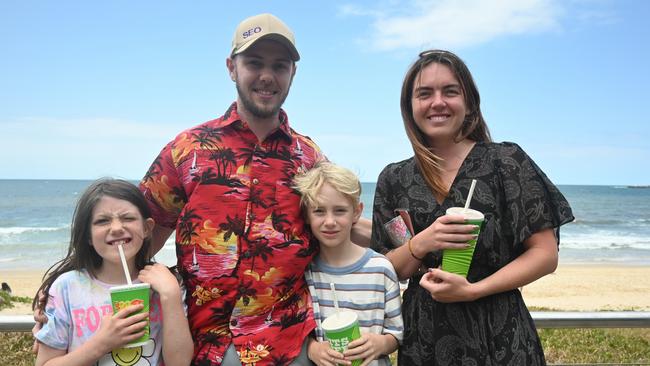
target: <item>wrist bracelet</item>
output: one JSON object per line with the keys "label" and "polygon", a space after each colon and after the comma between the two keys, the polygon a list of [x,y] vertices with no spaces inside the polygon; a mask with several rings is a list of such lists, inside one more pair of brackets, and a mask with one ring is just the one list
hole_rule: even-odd
{"label": "wrist bracelet", "polygon": [[413,239],[409,239],[408,242],[408,249],[410,253],[413,258],[419,261],[421,261],[425,258],[424,257],[420,258],[415,255],[412,249],[411,240]]}

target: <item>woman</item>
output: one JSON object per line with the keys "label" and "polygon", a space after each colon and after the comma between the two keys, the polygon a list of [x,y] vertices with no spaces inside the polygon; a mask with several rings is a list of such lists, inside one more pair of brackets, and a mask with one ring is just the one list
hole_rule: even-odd
{"label": "woman", "polygon": [[[375,250],[386,253],[401,279],[411,278],[403,297],[404,339],[398,355],[399,365],[545,365],[543,351],[532,319],[517,288],[554,271],[558,260],[559,226],[574,220],[567,200],[522,149],[514,143],[493,143],[480,109],[480,96],[469,70],[460,58],[445,50],[424,51],[407,72],[401,92],[401,110],[406,131],[414,151],[414,157],[386,166],[378,178],[374,204],[372,242]],[[454,224],[463,218],[445,214],[446,208],[464,205],[472,179],[477,181],[470,207],[486,215],[467,278],[440,270],[443,249],[461,249],[472,237],[472,225]],[[407,243],[391,243],[384,227],[398,208],[407,209],[412,219],[414,235]]]}

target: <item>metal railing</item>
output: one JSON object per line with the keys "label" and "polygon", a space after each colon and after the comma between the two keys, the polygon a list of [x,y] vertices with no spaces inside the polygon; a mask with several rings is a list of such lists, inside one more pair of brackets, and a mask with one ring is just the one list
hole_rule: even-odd
{"label": "metal railing", "polygon": [[[535,323],[538,328],[650,328],[650,312],[634,311],[609,311],[591,312],[572,312],[532,311],[531,315]],[[32,315],[0,315],[0,332],[29,332],[35,324]]]}
{"label": "metal railing", "polygon": [[[532,311],[531,315],[535,323],[537,328],[650,328],[650,312],[633,311],[589,312],[568,312]],[[0,332],[31,332],[35,322],[32,315],[0,315]],[[600,363],[588,365],[645,365],[638,363],[629,364],[619,363]],[[578,366],[584,364],[551,364],[555,366]]]}
{"label": "metal railing", "polygon": [[0,315],[0,332],[31,332],[32,329],[35,323],[33,316],[29,315]]}
{"label": "metal railing", "polygon": [[537,328],[650,328],[650,312],[634,311],[604,311],[594,312],[534,311],[531,314]]}

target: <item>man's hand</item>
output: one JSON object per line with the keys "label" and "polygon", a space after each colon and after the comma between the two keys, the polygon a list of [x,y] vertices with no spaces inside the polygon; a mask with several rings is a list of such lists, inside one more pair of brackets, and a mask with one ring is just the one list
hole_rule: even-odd
{"label": "man's hand", "polygon": [[364,217],[360,217],[358,221],[352,226],[351,235],[351,241],[356,244],[363,247],[369,247],[371,243],[372,221]]}
{"label": "man's hand", "polygon": [[[43,293],[39,291],[38,296],[38,305],[34,311],[33,316],[35,321],[35,325],[32,329],[32,333],[34,337],[35,337],[42,327],[42,325],[48,321],[47,317],[40,308],[40,304],[41,304],[45,301],[45,297]],[[38,353],[39,343],[37,339],[35,338],[32,348],[32,353],[37,354]]]}

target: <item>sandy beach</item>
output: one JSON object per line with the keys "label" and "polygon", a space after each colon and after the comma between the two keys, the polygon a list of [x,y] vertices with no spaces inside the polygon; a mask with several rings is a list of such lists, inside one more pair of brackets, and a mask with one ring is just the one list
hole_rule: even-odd
{"label": "sandy beach", "polygon": [[[522,289],[523,296],[528,306],[553,310],[574,311],[624,310],[635,310],[650,311],[650,266],[625,266],[566,264],[561,263],[555,273],[544,277]],[[11,270],[0,270],[0,281],[9,283],[14,295],[32,297],[40,284],[43,271]],[[31,314],[31,305],[25,304],[18,304],[15,308],[0,310],[0,315]]]}

